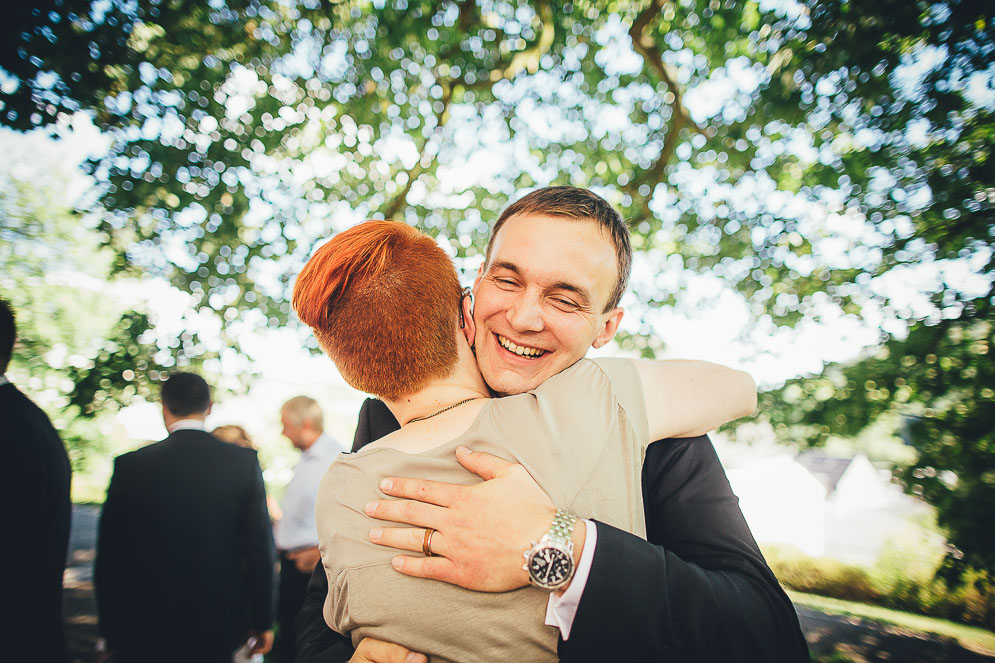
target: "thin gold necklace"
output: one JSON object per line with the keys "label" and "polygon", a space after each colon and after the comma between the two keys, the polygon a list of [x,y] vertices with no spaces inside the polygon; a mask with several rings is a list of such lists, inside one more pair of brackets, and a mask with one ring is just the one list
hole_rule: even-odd
{"label": "thin gold necklace", "polygon": [[435,413],[428,415],[411,419],[407,423],[409,424],[418,421],[426,420],[453,409],[471,401],[478,399],[482,397],[472,397],[460,401],[437,411]]}

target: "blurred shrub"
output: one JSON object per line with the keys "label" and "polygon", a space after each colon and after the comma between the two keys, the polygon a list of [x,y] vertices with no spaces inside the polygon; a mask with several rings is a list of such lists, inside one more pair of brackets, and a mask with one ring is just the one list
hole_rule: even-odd
{"label": "blurred shrub", "polygon": [[995,580],[990,573],[969,568],[962,578],[963,584],[955,590],[955,595],[959,598],[958,605],[963,605],[962,619],[968,623],[975,623],[982,624],[995,631]]}
{"label": "blurred shrub", "polygon": [[780,582],[789,589],[822,596],[866,603],[903,611],[951,620],[995,630],[995,579],[988,572],[968,568],[955,583],[935,576],[936,567],[922,566],[921,557],[916,550],[887,549],[872,567],[864,568],[829,559],[811,557],[792,547],[782,546],[768,546],[763,549],[768,562]]}
{"label": "blurred shrub", "polygon": [[811,557],[792,547],[768,547],[764,552],[770,566],[781,583],[792,590],[835,598],[867,603],[880,604],[881,598],[868,571],[835,560]]}

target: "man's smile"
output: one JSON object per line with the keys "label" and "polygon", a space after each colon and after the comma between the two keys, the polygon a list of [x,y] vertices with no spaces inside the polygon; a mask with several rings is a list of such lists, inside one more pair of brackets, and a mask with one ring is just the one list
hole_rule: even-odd
{"label": "man's smile", "polygon": [[509,339],[499,334],[494,333],[499,345],[506,350],[519,356],[530,358],[537,358],[542,356],[547,352],[543,349],[516,344]]}

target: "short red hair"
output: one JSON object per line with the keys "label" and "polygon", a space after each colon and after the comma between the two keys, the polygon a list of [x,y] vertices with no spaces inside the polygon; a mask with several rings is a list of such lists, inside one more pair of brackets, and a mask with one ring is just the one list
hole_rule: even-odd
{"label": "short red hair", "polygon": [[297,277],[291,302],[300,319],[314,330],[315,337],[351,386],[368,393],[392,400],[419,390],[430,379],[449,376],[457,360],[456,329],[461,290],[453,263],[433,239],[403,222],[370,220],[339,233],[317,250]]}

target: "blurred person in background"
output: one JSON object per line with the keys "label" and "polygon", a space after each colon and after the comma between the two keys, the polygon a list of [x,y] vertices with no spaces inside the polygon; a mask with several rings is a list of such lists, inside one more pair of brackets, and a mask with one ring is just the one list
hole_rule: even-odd
{"label": "blurred person in background", "polygon": [[8,303],[0,298],[0,457],[0,501],[6,510],[5,543],[0,548],[0,565],[5,575],[0,623],[1,657],[5,660],[60,662],[67,660],[62,613],[63,578],[68,546],[71,512],[70,492],[71,468],[64,445],[46,414],[8,380],[6,371],[12,356],[16,333],[15,315]]}
{"label": "blurred person in background", "polygon": [[[211,431],[212,435],[220,440],[250,449],[257,449],[248,433],[242,426],[236,425],[228,424],[217,427]],[[279,520],[282,514],[277,501],[272,495],[267,494],[267,505],[270,515],[271,521]]]}
{"label": "blurred person in background", "polygon": [[310,574],[320,559],[318,548],[318,535],[315,522],[315,501],[320,480],[328,466],[343,449],[334,439],[324,432],[323,412],[315,399],[305,396],[297,396],[287,401],[280,409],[282,433],[301,454],[282,498],[280,508],[281,515],[276,521],[274,531],[276,545],[280,560],[280,575],[277,606],[278,635],[274,648],[274,655],[280,663],[293,663],[295,656],[296,631],[294,627],[297,615],[303,603]]}
{"label": "blurred person in background", "polygon": [[228,425],[219,426],[210,431],[212,435],[220,440],[250,449],[256,448],[247,432],[242,426],[228,424]]}
{"label": "blurred person in background", "polygon": [[163,421],[169,434],[164,440],[117,457],[100,519],[94,575],[100,634],[105,639],[109,658],[116,663],[172,663],[176,661],[231,663],[234,651],[253,639],[252,653],[266,653],[272,645],[272,593],[274,550],[262,475],[255,451],[221,441],[206,432],[204,422],[211,408],[210,388],[201,376],[180,372],[163,382],[161,394]]}

